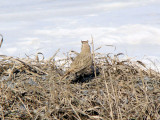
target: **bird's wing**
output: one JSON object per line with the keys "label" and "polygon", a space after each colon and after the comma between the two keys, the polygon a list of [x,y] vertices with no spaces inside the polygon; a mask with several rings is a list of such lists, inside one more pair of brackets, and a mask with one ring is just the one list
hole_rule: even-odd
{"label": "bird's wing", "polygon": [[79,54],[72,63],[70,69],[66,72],[64,76],[62,76],[61,80],[65,78],[65,77],[71,73],[75,73],[81,71],[86,68],[86,67],[91,66],[93,61],[92,60],[92,55],[90,54]]}
{"label": "bird's wing", "polygon": [[77,72],[91,65],[92,63],[92,55],[90,54],[79,54],[72,63],[71,65],[71,69],[75,71],[76,72]]}

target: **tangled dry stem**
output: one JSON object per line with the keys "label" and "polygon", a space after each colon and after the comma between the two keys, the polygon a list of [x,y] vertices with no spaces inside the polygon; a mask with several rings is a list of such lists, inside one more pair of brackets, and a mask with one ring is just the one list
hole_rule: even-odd
{"label": "tangled dry stem", "polygon": [[[42,119],[67,120],[136,120],[140,120],[145,119],[156,120],[160,119],[160,74],[153,70],[146,68],[145,64],[140,61],[132,61],[128,59],[122,60],[118,57],[122,54],[112,55],[95,53],[95,67],[99,69],[100,74],[93,78],[85,82],[81,83],[77,83],[71,84],[70,81],[64,80],[60,80],[65,65],[58,66],[54,58],[56,54],[49,60],[39,60],[36,56],[36,59],[34,60],[30,58],[23,59],[10,57],[1,55],[0,62],[0,72],[1,76],[0,87],[0,119],[29,119],[38,120]],[[69,59],[64,59],[65,63],[69,63]]]}

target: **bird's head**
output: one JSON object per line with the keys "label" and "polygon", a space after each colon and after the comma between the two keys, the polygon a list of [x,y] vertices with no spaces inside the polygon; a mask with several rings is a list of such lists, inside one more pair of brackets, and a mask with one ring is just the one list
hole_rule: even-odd
{"label": "bird's head", "polygon": [[89,43],[88,45],[88,40],[86,41],[81,41],[82,45],[81,50],[81,52],[84,52],[89,53],[87,52],[91,53]]}

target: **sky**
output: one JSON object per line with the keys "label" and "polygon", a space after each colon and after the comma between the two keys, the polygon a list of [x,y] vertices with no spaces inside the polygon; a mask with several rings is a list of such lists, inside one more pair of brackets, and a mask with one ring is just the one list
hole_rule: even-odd
{"label": "sky", "polygon": [[[81,46],[81,40],[88,40],[91,44],[91,34],[93,37],[95,48],[104,45],[98,52],[107,53],[111,52],[114,53],[122,53],[126,54],[131,57],[142,59],[145,57],[149,57],[152,59],[160,59],[160,52],[157,51],[160,49],[160,0],[13,0],[1,0],[0,9],[0,34],[2,34],[4,38],[4,41],[0,50],[0,54],[11,56],[21,57],[25,57],[25,55],[34,55],[38,52],[42,52],[46,58],[51,57],[59,48],[61,54],[73,50],[80,52]],[[111,45],[116,46],[116,52],[112,47],[104,46],[105,45]]]}

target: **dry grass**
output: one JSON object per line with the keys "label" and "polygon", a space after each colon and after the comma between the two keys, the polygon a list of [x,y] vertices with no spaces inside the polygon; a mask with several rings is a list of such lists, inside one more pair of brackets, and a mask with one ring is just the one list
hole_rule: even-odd
{"label": "dry grass", "polygon": [[68,80],[60,80],[65,64],[70,63],[69,59],[60,60],[66,63],[58,67],[58,61],[55,61],[54,58],[56,54],[48,60],[39,60],[38,55],[37,55],[35,60],[28,57],[24,59],[16,58],[5,56],[0,55],[0,75],[1,79],[0,84],[0,118],[4,120],[21,119],[27,119],[39,120],[43,119],[64,120],[125,120],[156,120],[160,119],[160,74],[154,70],[148,69],[145,66],[141,61],[132,61],[128,59],[124,60],[119,59],[120,54],[115,55],[95,53],[94,66],[99,69],[100,74],[93,78],[85,82],[81,83],[72,83]]}

